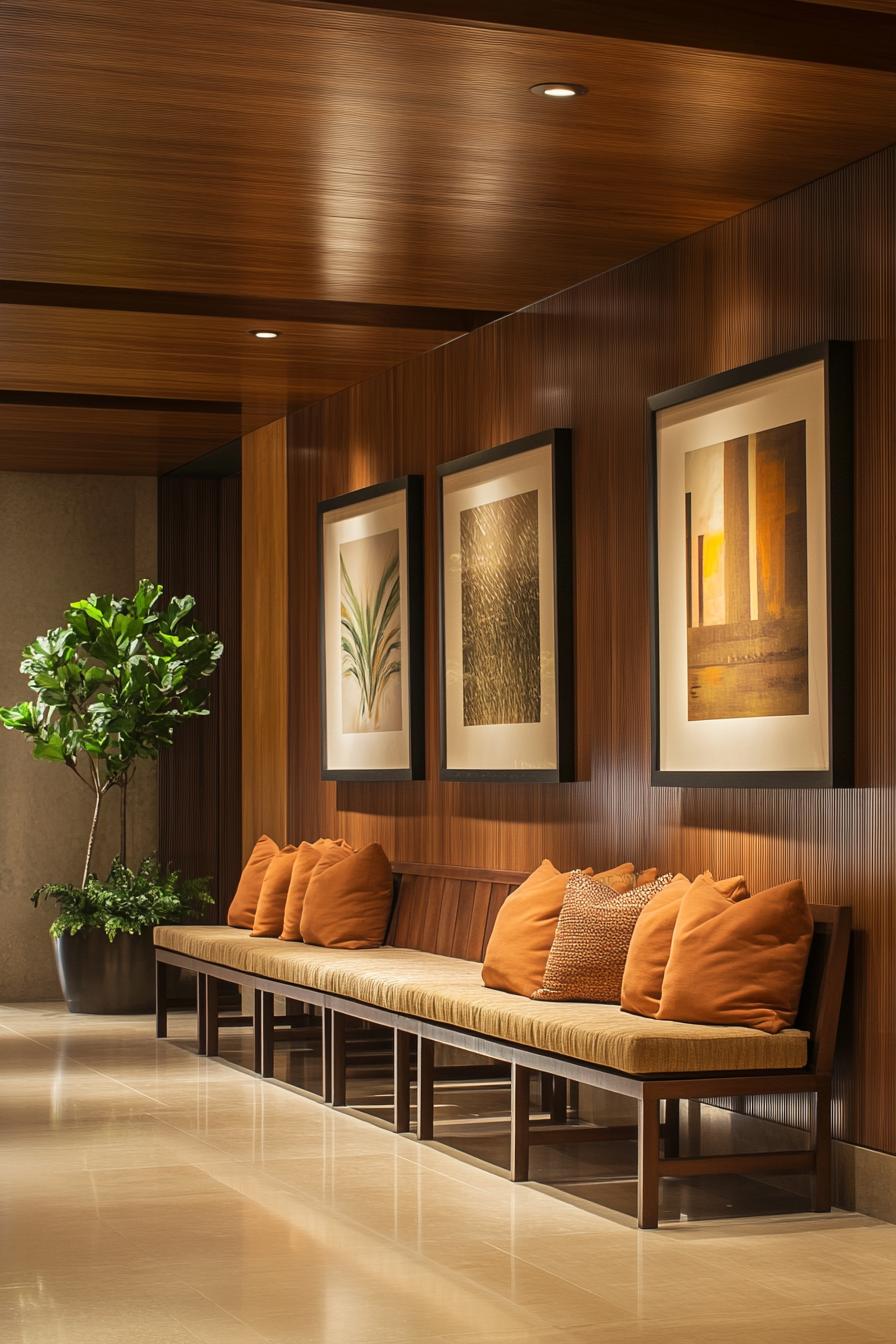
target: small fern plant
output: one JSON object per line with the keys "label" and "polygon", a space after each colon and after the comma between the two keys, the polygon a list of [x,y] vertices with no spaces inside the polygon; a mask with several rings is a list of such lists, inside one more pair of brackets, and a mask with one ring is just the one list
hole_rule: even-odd
{"label": "small fern plant", "polygon": [[50,928],[51,936],[58,939],[65,934],[72,935],[89,928],[101,929],[111,943],[119,933],[138,934],[157,925],[200,921],[202,909],[212,903],[208,878],[185,878],[174,868],[163,871],[156,856],[145,858],[136,871],[127,868],[119,858],[114,859],[107,878],[102,880],[91,874],[83,886],[53,883],[44,884],[30,897],[35,907],[42,901],[55,901],[59,912]]}

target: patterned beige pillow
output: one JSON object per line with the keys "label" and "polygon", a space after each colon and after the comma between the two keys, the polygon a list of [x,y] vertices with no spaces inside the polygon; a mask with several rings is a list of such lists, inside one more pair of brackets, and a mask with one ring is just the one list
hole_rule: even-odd
{"label": "patterned beige pillow", "polygon": [[545,972],[543,988],[533,992],[532,999],[558,1001],[619,1002],[628,948],[637,919],[647,902],[673,878],[670,873],[621,894],[597,879],[577,870],[570,876]]}

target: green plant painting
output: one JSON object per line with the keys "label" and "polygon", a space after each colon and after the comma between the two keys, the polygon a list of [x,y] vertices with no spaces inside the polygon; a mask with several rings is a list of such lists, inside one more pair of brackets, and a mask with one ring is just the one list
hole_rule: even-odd
{"label": "green plant painting", "polygon": [[392,531],[340,545],[340,633],[343,686],[343,729],[348,732],[394,731],[402,727],[400,684],[401,660],[401,594],[398,531]]}

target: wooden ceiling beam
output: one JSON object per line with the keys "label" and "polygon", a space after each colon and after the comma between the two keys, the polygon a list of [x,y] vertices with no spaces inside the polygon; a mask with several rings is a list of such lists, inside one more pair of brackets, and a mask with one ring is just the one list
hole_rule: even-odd
{"label": "wooden ceiling beam", "polygon": [[260,326],[289,322],[329,325],[364,326],[445,332],[466,332],[504,316],[498,311],[321,300],[303,300],[231,295],[219,295],[12,280],[0,280],[0,304],[27,306],[242,319]]}
{"label": "wooden ceiling beam", "polygon": [[159,413],[210,415],[241,415],[242,403],[238,401],[218,401],[140,396],[90,394],[21,389],[0,389],[0,405],[140,411]]}
{"label": "wooden ceiling beam", "polygon": [[[497,27],[618,39],[727,53],[891,72],[896,71],[896,17],[889,13],[801,0],[737,0],[731,4],[710,0],[604,0],[446,0],[310,0],[266,0],[270,3],[306,9],[421,19],[466,26]],[[566,71],[545,70],[545,79],[570,77]]]}

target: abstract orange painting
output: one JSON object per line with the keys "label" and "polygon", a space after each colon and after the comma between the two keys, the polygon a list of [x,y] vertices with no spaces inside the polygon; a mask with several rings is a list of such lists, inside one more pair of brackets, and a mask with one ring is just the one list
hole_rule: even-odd
{"label": "abstract orange painting", "polygon": [[808,654],[806,467],[806,424],[798,421],[689,451],[684,458],[688,691],[688,717],[690,721],[807,714],[809,709]]}

